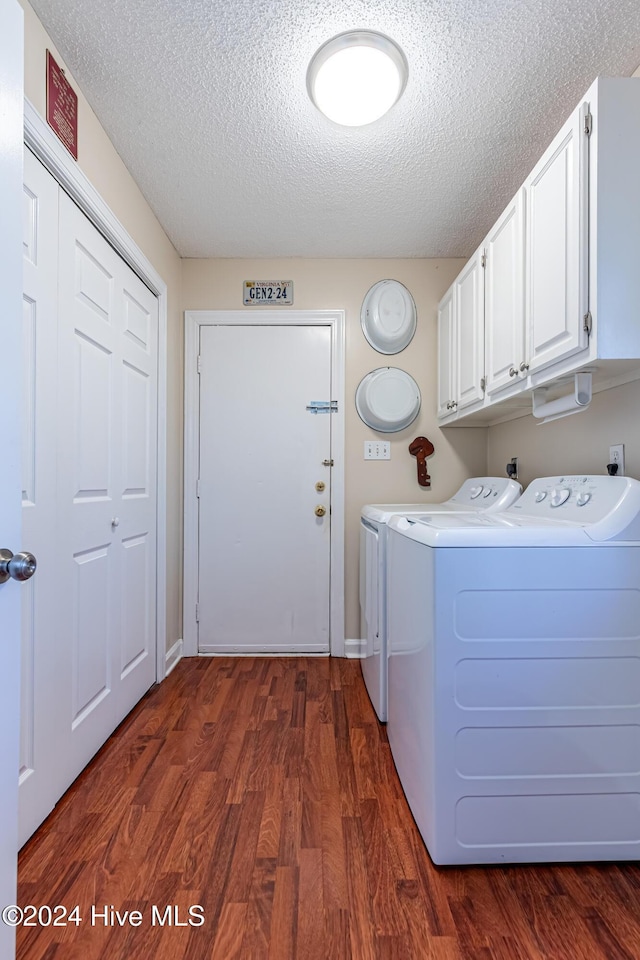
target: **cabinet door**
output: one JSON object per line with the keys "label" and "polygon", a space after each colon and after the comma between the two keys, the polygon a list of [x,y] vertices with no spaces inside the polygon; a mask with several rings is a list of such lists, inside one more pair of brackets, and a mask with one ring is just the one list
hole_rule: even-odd
{"label": "cabinet door", "polygon": [[506,209],[485,240],[486,262],[485,279],[486,390],[489,396],[518,381],[527,372],[525,352],[524,271],[524,191],[520,190]]}
{"label": "cabinet door", "polygon": [[541,159],[526,182],[527,206],[526,313],[530,369],[531,373],[553,362],[576,353],[587,346],[587,336],[583,329],[587,298],[587,264],[588,138],[584,128],[587,105],[583,103],[567,121]]}
{"label": "cabinet door", "polygon": [[484,283],[482,263],[482,251],[480,248],[454,282],[454,302],[456,339],[455,360],[458,410],[482,400],[484,395],[482,381],[484,374]]}
{"label": "cabinet door", "polygon": [[455,401],[454,367],[455,345],[453,298],[454,289],[452,285],[439,305],[438,312],[438,393],[437,416],[443,418],[451,415],[456,409],[450,405]]}

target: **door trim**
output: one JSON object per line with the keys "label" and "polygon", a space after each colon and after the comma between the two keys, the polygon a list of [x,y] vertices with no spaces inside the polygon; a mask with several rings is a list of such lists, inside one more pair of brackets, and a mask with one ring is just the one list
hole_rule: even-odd
{"label": "door trim", "polygon": [[196,612],[198,593],[198,509],[197,496],[199,432],[199,389],[197,365],[201,327],[205,325],[260,325],[330,326],[331,331],[331,373],[332,395],[330,399],[338,401],[338,411],[332,414],[331,456],[334,461],[331,484],[330,619],[330,655],[344,657],[344,563],[345,511],[344,455],[345,445],[345,314],[344,310],[264,310],[197,310],[185,312],[184,483],[184,539],[183,622],[184,656],[198,656]]}
{"label": "door trim", "polygon": [[167,498],[166,483],[166,421],[167,395],[167,285],[116,217],[64,147],[27,98],[24,100],[24,142],[115,250],[158,299],[158,408],[157,441],[157,517],[156,592],[156,681],[161,682],[166,674],[166,555],[167,550],[166,517]]}

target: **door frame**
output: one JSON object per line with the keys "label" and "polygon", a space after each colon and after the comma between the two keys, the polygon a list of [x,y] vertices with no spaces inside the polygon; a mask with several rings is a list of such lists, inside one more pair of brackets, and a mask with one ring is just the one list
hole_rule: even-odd
{"label": "door frame", "polygon": [[24,100],[24,142],[114,249],[158,299],[158,352],[157,443],[157,505],[156,512],[157,534],[156,573],[156,682],[161,682],[166,674],[166,580],[167,522],[166,460],[167,358],[167,285],[110,209],[74,160],[27,98]]}
{"label": "door frame", "polygon": [[330,612],[330,655],[344,657],[344,558],[345,510],[345,310],[282,310],[258,309],[253,310],[185,310],[184,477],[183,656],[198,656],[196,611],[199,573],[198,552],[198,507],[197,486],[199,470],[199,401],[198,358],[201,327],[206,325],[327,326],[331,329],[331,371],[332,397],[323,399],[337,400],[338,410],[332,414],[331,447],[330,457],[334,460],[331,482]]}

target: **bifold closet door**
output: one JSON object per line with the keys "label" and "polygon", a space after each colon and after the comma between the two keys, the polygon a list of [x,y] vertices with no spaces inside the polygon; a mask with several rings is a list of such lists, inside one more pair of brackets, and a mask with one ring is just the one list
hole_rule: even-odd
{"label": "bifold closet door", "polygon": [[157,355],[157,300],[29,151],[25,152],[25,247],[24,348],[25,364],[23,488],[23,520],[40,566],[24,595],[20,841],[24,843],[102,744],[155,680]]}
{"label": "bifold closet door", "polygon": [[157,349],[157,300],[66,195],[61,191],[59,229],[59,338],[58,519],[65,551],[60,555],[59,586],[64,601],[59,620],[59,640],[71,673],[70,699],[65,709],[63,742],[67,747],[64,763],[64,790],[155,680]]}

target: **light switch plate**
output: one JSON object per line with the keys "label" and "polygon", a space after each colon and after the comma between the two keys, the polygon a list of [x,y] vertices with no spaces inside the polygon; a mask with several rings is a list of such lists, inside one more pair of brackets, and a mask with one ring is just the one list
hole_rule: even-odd
{"label": "light switch plate", "polygon": [[390,441],[364,441],[364,460],[390,460]]}

